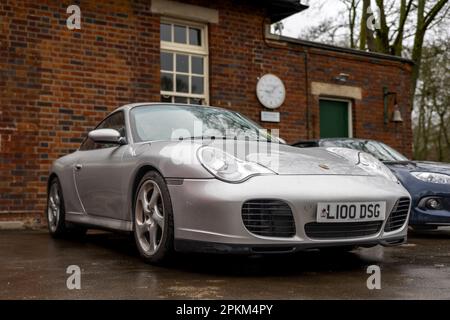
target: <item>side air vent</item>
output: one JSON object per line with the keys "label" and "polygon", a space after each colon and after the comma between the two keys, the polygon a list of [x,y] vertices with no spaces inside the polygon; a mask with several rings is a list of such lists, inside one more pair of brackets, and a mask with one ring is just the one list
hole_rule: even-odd
{"label": "side air vent", "polygon": [[242,209],[242,216],[243,222],[248,231],[256,235],[271,237],[281,237],[286,238],[293,237],[296,233],[295,223],[291,209],[287,203],[278,200],[262,199],[251,200],[244,203]]}
{"label": "side air vent", "polygon": [[406,198],[401,198],[398,200],[387,221],[384,230],[385,232],[389,232],[397,230],[401,228],[405,223],[408,216],[410,204],[410,199],[405,197]]}

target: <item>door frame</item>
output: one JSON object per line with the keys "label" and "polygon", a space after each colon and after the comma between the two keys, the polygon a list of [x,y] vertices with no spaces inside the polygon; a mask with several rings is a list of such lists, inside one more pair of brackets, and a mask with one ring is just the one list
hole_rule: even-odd
{"label": "door frame", "polygon": [[[319,99],[319,118],[320,116],[320,101],[322,100],[333,101],[342,102],[346,102],[348,106],[347,113],[348,111],[348,136],[349,138],[353,138],[353,112],[352,114],[353,108],[353,103],[351,99],[336,98],[330,97],[324,97],[320,96]],[[319,133],[320,131],[320,122],[319,124]]]}

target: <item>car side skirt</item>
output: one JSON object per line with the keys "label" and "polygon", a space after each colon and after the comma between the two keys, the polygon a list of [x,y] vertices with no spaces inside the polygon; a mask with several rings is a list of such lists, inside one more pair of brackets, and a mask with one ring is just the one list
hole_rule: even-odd
{"label": "car side skirt", "polygon": [[109,218],[95,216],[83,214],[73,213],[66,213],[66,221],[72,223],[89,227],[101,229],[129,232],[133,231],[133,225],[131,221],[118,220]]}

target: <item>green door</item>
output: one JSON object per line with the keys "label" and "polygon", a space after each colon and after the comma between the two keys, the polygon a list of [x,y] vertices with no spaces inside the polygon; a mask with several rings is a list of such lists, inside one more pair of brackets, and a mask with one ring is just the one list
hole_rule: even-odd
{"label": "green door", "polygon": [[320,100],[320,138],[349,137],[349,123],[348,106],[348,102],[328,100]]}

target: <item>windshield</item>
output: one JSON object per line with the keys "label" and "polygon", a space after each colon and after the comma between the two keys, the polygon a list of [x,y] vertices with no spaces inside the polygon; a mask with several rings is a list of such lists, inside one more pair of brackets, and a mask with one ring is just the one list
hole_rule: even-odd
{"label": "windshield", "polygon": [[369,153],[376,158],[381,161],[408,161],[408,159],[400,153],[383,143],[374,141],[356,140],[326,140],[321,142],[321,146],[328,147],[340,147],[353,149],[358,150]]}
{"label": "windshield", "polygon": [[210,107],[167,105],[152,105],[148,106],[135,107],[131,110],[130,117],[131,125],[134,139],[136,142],[149,141],[159,141],[193,139],[227,139],[281,142],[275,137],[270,135],[267,131],[238,113],[226,110]]}

